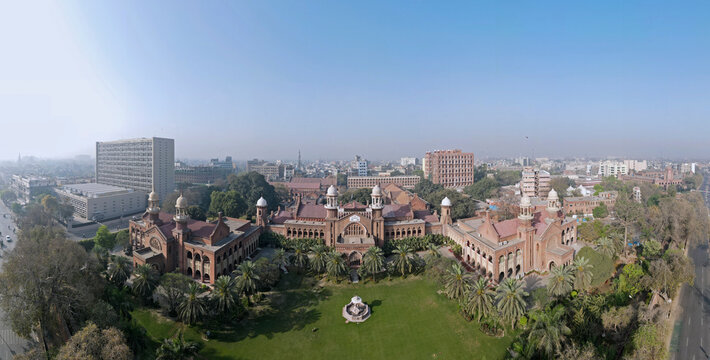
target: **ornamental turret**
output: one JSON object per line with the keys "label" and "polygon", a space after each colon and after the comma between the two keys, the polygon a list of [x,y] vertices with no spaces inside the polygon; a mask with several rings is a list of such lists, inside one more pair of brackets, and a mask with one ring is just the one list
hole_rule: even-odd
{"label": "ornamental turret", "polygon": [[327,211],[327,218],[337,218],[338,214],[338,204],[337,200],[338,192],[335,186],[331,185],[328,189],[326,195],[326,203],[325,208]]}
{"label": "ornamental turret", "polygon": [[149,193],[148,199],[148,207],[147,211],[149,215],[149,222],[155,224],[159,224],[160,220],[159,219],[159,215],[160,211],[158,194],[154,190]]}
{"label": "ornamental turret", "polygon": [[557,192],[553,189],[549,192],[547,200],[547,207],[546,209],[548,213],[551,217],[555,217],[559,211],[560,209],[560,205],[559,198]]}
{"label": "ornamental turret", "polygon": [[262,197],[260,197],[257,202],[256,205],[256,225],[258,226],[262,226],[262,227],[267,225],[267,201]]}
{"label": "ornamental turret", "polygon": [[520,203],[520,209],[518,219],[526,223],[529,223],[533,218],[533,208],[532,206],[530,197],[526,196],[523,196]]}
{"label": "ornamental turret", "polygon": [[178,230],[187,229],[187,223],[189,219],[188,208],[188,203],[186,198],[181,194],[176,201],[175,210],[176,208],[176,213],[173,219],[176,223],[176,229]]}
{"label": "ornamental turret", "polygon": [[441,205],[441,213],[440,222],[443,224],[452,224],[451,211],[452,204],[451,200],[447,197],[446,197],[442,200]]}

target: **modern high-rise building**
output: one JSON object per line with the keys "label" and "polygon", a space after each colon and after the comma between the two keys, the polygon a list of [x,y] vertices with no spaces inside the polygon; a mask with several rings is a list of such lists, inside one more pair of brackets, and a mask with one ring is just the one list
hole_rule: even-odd
{"label": "modern high-rise building", "polygon": [[169,193],[173,192],[175,188],[175,170],[174,139],[152,137],[121,140],[96,143],[96,183],[110,185],[136,190],[147,194],[154,190],[159,195],[160,199],[165,199]]}
{"label": "modern high-rise building", "polygon": [[356,155],[355,159],[352,163],[351,165],[352,169],[352,174],[358,176],[368,176],[368,161],[362,157],[358,155]]}
{"label": "modern high-rise building", "polygon": [[424,177],[436,184],[440,184],[446,187],[461,187],[473,184],[474,180],[474,153],[464,153],[459,149],[455,150],[439,150],[427,152],[424,159],[425,164],[424,169]]}
{"label": "modern high-rise building", "polygon": [[617,177],[620,175],[628,175],[628,168],[626,163],[617,161],[610,161],[608,160],[600,162],[600,166],[599,173],[602,177],[607,177],[612,176]]}
{"label": "modern high-rise building", "polygon": [[550,180],[551,181],[550,173],[544,170],[540,170],[530,167],[526,167],[522,172],[522,176],[520,186],[522,196],[535,197],[546,199],[551,188]]}

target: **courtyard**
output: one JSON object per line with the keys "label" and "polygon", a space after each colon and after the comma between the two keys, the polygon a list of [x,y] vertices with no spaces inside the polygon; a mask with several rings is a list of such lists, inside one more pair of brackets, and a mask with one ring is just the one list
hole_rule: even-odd
{"label": "courtyard", "polygon": [[[332,359],[336,358],[357,359],[502,359],[512,340],[511,334],[497,339],[483,334],[475,321],[468,322],[459,313],[455,302],[438,293],[440,286],[422,276],[411,276],[406,279],[383,279],[378,282],[330,284],[322,287],[316,285],[314,279],[291,273],[283,277],[276,292],[265,297],[253,311],[249,318],[231,326],[208,324],[203,328],[195,326],[190,327],[161,316],[159,310],[142,308],[132,313],[139,324],[145,327],[154,345],[182,330],[186,339],[202,343],[204,347],[199,356],[206,359]],[[341,314],[343,306],[355,295],[359,295],[371,308],[372,315],[365,323],[347,323]],[[210,341],[204,341],[203,335],[207,329],[211,332]]]}

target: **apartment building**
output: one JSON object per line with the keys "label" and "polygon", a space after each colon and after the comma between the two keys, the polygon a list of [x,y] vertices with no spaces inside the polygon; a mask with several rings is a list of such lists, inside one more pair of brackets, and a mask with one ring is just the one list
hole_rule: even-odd
{"label": "apartment building", "polygon": [[357,176],[358,177],[352,176],[347,178],[347,184],[348,188],[372,188],[376,185],[389,184],[394,184],[404,188],[412,189],[420,182],[421,178],[415,175],[405,175],[401,176],[367,176],[363,177]]}
{"label": "apartment building", "polygon": [[619,177],[619,175],[628,175],[628,168],[625,162],[612,161],[607,160],[607,161],[600,161],[599,175],[603,177],[608,177],[610,176]]}
{"label": "apartment building", "polygon": [[431,180],[434,184],[440,184],[446,187],[462,187],[473,184],[474,180],[474,153],[465,153],[458,149],[453,150],[439,150],[427,152],[424,159],[425,164],[424,169],[424,177]]}
{"label": "apartment building", "polygon": [[525,167],[522,172],[522,176],[520,184],[520,188],[522,196],[535,197],[546,199],[551,188],[550,180],[551,181],[550,173],[544,170],[535,169],[531,167]]}

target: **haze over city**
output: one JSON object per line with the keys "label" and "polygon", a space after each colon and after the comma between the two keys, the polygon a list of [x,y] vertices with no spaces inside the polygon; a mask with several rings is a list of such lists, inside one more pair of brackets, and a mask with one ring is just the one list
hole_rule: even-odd
{"label": "haze over city", "polygon": [[13,160],[20,154],[52,158],[94,153],[95,141],[148,136],[175,138],[177,157],[205,158],[228,155],[238,158],[295,159],[299,147],[306,159],[348,159],[359,152],[374,160],[422,155],[427,149],[462,148],[482,156],[553,156],[705,157],[710,112],[709,33],[707,25],[708,2],[690,2],[670,9],[665,2],[639,2],[574,4],[560,1],[543,7],[536,3],[500,3],[366,2],[281,2],[198,3],[150,2],[5,2],[0,5],[0,43],[4,44],[0,65],[0,119],[4,134],[23,134],[3,137],[0,159]]}

